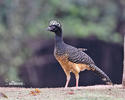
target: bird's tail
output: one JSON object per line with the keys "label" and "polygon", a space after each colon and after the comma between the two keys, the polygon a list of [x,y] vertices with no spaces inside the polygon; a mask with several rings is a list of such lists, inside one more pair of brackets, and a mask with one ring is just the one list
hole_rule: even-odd
{"label": "bird's tail", "polygon": [[90,65],[91,70],[97,74],[107,85],[113,85],[112,81],[110,79],[103,71],[93,64]]}

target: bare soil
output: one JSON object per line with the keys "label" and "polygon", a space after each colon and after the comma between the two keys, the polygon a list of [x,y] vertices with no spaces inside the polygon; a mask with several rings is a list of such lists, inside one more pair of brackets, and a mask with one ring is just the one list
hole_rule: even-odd
{"label": "bare soil", "polygon": [[[34,94],[34,92],[35,88],[20,88],[10,87],[12,88],[6,87],[0,87],[0,100],[125,100],[125,89],[123,89],[121,85],[107,86],[109,85],[96,85],[94,86],[89,86],[76,88],[74,87],[70,87],[66,89],[64,88],[39,88],[37,89],[39,93]],[[7,97],[3,96],[4,93]]]}

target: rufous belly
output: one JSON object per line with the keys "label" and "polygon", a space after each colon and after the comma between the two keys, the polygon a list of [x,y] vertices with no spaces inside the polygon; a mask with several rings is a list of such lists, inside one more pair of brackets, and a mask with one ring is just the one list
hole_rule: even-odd
{"label": "rufous belly", "polygon": [[64,56],[56,56],[56,58],[60,64],[63,69],[67,71],[69,71],[75,73],[79,73],[80,71],[84,71],[85,69],[90,70],[89,66],[85,64],[77,64],[72,62],[67,59],[68,58],[67,55],[62,55]]}

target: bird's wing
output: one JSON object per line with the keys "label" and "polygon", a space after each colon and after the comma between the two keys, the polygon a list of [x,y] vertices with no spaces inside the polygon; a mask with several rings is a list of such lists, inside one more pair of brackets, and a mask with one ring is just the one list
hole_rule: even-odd
{"label": "bird's wing", "polygon": [[71,48],[73,49],[69,48],[71,49],[67,51],[69,51],[68,54],[68,60],[72,62],[80,64],[80,63],[83,64],[94,64],[94,62],[86,53],[82,51],[77,49],[78,48]]}

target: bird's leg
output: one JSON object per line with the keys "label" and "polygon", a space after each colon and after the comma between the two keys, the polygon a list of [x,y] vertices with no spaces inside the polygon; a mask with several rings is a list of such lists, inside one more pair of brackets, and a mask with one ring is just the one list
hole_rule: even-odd
{"label": "bird's leg", "polygon": [[65,85],[65,88],[67,88],[70,80],[68,77]]}
{"label": "bird's leg", "polygon": [[77,73],[75,73],[76,81],[76,87],[78,87],[79,81],[79,74]]}
{"label": "bird's leg", "polygon": [[67,81],[66,80],[65,88],[67,88],[70,80],[70,72],[64,72],[66,73]]}

